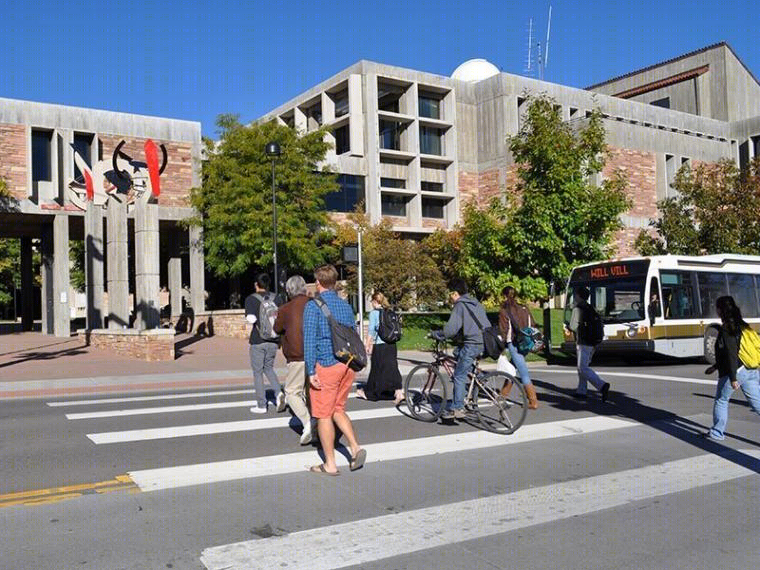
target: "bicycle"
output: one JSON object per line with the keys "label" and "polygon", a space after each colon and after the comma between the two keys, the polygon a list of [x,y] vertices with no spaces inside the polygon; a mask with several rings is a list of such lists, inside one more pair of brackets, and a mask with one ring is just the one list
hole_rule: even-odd
{"label": "bicycle", "polygon": [[[465,399],[466,420],[478,424],[487,431],[509,435],[515,432],[524,422],[527,411],[527,394],[522,384],[509,374],[497,371],[488,372],[481,369],[477,357],[468,375],[467,388]],[[457,360],[442,347],[446,342],[428,335],[434,342],[433,352],[434,362],[419,364],[410,371],[404,382],[404,390],[407,407],[414,418],[426,422],[436,422],[444,412],[449,397],[447,383],[442,375],[441,369],[452,379]],[[501,389],[506,382],[511,382],[512,386],[508,397],[502,396]]]}

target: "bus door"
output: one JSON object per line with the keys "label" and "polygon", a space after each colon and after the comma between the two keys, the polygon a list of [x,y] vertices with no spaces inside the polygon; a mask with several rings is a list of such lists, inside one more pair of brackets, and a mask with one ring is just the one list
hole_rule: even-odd
{"label": "bus door", "polygon": [[702,338],[703,331],[697,320],[700,314],[698,300],[691,272],[662,270],[659,275],[662,286],[662,306],[665,325],[664,330],[664,336],[668,342],[668,352],[675,356],[686,355],[692,351],[686,345],[692,343],[696,337]]}

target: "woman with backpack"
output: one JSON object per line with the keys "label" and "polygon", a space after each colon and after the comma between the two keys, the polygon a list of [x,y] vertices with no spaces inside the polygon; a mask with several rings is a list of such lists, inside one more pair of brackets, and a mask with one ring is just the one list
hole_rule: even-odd
{"label": "woman with backpack", "polygon": [[[704,371],[708,375],[717,370],[719,377],[713,409],[713,427],[704,435],[708,440],[721,441],[725,439],[725,430],[728,418],[728,403],[734,390],[741,388],[752,410],[760,415],[760,378],[757,367],[759,339],[757,335],[743,319],[739,308],[731,296],[722,296],[717,299],[716,308],[721,324],[715,347],[716,363]],[[743,359],[751,362],[745,363]]]}
{"label": "woman with backpack", "polygon": [[[503,302],[499,312],[499,329],[506,341],[511,360],[517,370],[521,382],[524,386],[528,397],[528,409],[538,409],[538,400],[534,385],[532,383],[524,355],[518,351],[518,337],[524,328],[536,326],[528,307],[517,302],[515,287],[507,286],[502,291]],[[512,386],[511,380],[506,380],[501,390],[503,396],[507,398]]]}
{"label": "woman with backpack", "polygon": [[369,315],[368,336],[366,343],[367,352],[371,354],[370,372],[367,382],[364,387],[357,390],[357,397],[373,401],[388,398],[393,394],[394,402],[397,406],[404,398],[401,375],[399,371],[397,357],[397,348],[395,343],[387,343],[380,338],[379,330],[382,312],[389,309],[389,304],[382,292],[375,292],[371,298],[372,310]]}

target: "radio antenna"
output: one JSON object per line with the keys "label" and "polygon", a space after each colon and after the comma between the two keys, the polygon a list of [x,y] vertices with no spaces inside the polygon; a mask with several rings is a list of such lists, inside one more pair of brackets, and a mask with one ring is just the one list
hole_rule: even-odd
{"label": "radio antenna", "polygon": [[546,42],[545,47],[545,54],[543,64],[545,70],[548,64],[549,43],[550,29],[551,23],[552,7],[550,4],[549,9],[547,28]]}
{"label": "radio antenna", "polygon": [[529,21],[528,40],[527,62],[526,66],[524,70],[528,75],[532,75],[532,17]]}

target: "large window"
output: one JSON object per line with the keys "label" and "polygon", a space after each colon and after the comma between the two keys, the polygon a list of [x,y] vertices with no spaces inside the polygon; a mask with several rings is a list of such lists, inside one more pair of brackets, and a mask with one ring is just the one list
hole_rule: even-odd
{"label": "large window", "polygon": [[364,202],[364,177],[360,176],[342,174],[338,176],[337,180],[341,188],[339,191],[333,192],[324,196],[325,207],[326,211],[343,212],[353,212],[359,202]]}
{"label": "large window", "polygon": [[758,308],[758,302],[755,289],[755,281],[753,275],[741,274],[727,274],[729,294],[733,297],[743,316],[748,318],[760,316],[760,312]]}
{"label": "large window", "polygon": [[348,91],[344,90],[334,96],[335,116],[337,118],[349,114],[349,100]]}
{"label": "large window", "polygon": [[719,297],[728,295],[727,280],[725,273],[705,272],[698,272],[697,275],[701,305],[701,316],[711,318],[717,318],[716,302]]}
{"label": "large window", "polygon": [[32,156],[32,178],[34,182],[43,181],[52,181],[52,131],[32,130],[31,136]]}
{"label": "large window", "polygon": [[380,149],[397,150],[401,150],[401,131],[399,123],[391,121],[379,120],[380,140]]}
{"label": "large window", "polygon": [[348,124],[334,130],[335,144],[335,150],[336,154],[340,155],[346,153],[350,151],[350,133]]}
{"label": "large window", "polygon": [[[571,281],[566,306],[570,310],[576,301],[574,297],[574,290],[581,286],[587,287],[590,291],[589,303],[598,311],[605,323],[619,323],[640,320],[644,318],[644,300],[645,276],[626,279],[602,280],[589,282]],[[566,314],[566,319],[569,323],[570,315],[569,310]]]}
{"label": "large window", "polygon": [[441,119],[441,100],[421,93],[419,96],[419,116],[427,118],[437,119]]}
{"label": "large window", "polygon": [[427,192],[438,192],[442,193],[444,189],[443,187],[443,183],[426,181],[421,181],[421,190]]}
{"label": "large window", "polygon": [[[74,150],[82,157],[87,165],[91,167],[92,165],[92,147],[94,136],[95,135],[83,133],[75,133],[73,143]],[[83,174],[74,161],[74,176],[76,181],[82,183],[84,182]]]}
{"label": "large window", "polygon": [[426,198],[422,198],[422,218],[444,219],[445,209],[445,203],[441,200]]}
{"label": "large window", "polygon": [[660,276],[662,289],[664,314],[666,319],[691,318],[698,316],[698,310],[694,286],[692,282],[692,274],[687,272],[671,272],[662,271]]}
{"label": "large window", "polygon": [[381,177],[380,182],[381,187],[389,188],[406,189],[406,180],[404,179]]}
{"label": "large window", "polygon": [[421,126],[420,129],[420,152],[424,154],[437,155],[443,155],[443,146],[442,141],[443,131],[442,129],[433,127]]}
{"label": "large window", "polygon": [[407,200],[404,196],[383,195],[381,199],[381,207],[382,215],[405,217],[406,215],[406,208]]}

